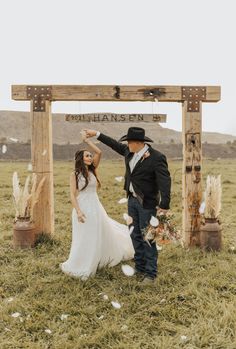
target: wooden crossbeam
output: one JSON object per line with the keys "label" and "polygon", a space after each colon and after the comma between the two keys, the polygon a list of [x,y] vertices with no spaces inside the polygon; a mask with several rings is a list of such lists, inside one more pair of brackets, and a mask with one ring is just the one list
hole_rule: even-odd
{"label": "wooden crossbeam", "polygon": [[130,122],[155,122],[162,123],[166,122],[166,114],[127,114],[107,113],[95,113],[91,114],[66,114],[65,116],[65,120],[71,122],[100,122],[98,123],[111,122],[123,123]]}
{"label": "wooden crossbeam", "polygon": [[[159,102],[182,102],[187,99],[184,97],[182,92],[183,86],[160,86],[162,85],[143,86],[139,85],[135,86],[128,86],[120,85],[122,86],[110,85],[47,85],[49,86],[42,85],[43,88],[48,87],[50,88],[50,101],[71,101],[75,100],[88,101],[153,101],[157,98]],[[12,85],[12,98],[15,100],[28,100],[33,98],[28,95],[28,88],[31,87],[40,88],[41,85]],[[206,88],[206,95],[203,102],[216,102],[220,100],[220,86],[184,86],[184,88]]]}

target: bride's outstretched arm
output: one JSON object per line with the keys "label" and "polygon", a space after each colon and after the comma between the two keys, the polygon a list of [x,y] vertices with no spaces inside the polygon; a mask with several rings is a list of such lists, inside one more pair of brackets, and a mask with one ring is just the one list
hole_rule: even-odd
{"label": "bride's outstretched arm", "polygon": [[86,218],[82,211],[81,211],[79,206],[78,203],[77,199],[78,191],[76,187],[76,177],[74,172],[72,172],[70,178],[70,192],[71,202],[74,209],[75,207],[76,213],[77,211],[78,220],[83,223],[85,222],[85,218]]}
{"label": "bride's outstretched arm", "polygon": [[83,141],[89,145],[89,146],[95,153],[93,161],[93,163],[96,169],[98,167],[101,157],[102,152],[101,151],[90,139],[85,137],[83,140]]}

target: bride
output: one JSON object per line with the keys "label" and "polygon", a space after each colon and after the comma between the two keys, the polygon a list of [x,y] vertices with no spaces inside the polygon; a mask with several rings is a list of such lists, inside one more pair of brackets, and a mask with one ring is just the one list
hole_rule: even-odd
{"label": "bride", "polygon": [[106,265],[110,266],[114,266],[123,260],[132,259],[134,254],[133,246],[127,226],[119,223],[108,216],[99,199],[96,190],[97,186],[100,187],[100,183],[97,174],[97,170],[101,156],[101,150],[82,133],[83,142],[84,140],[94,152],[94,157],[91,152],[84,150],[77,151],[75,155],[75,171],[71,173],[70,180],[70,186],[71,200],[73,208],[72,213],[72,242],[69,257],[64,263],[60,264],[62,271],[67,274],[85,280],[90,276],[95,274],[97,269]]}

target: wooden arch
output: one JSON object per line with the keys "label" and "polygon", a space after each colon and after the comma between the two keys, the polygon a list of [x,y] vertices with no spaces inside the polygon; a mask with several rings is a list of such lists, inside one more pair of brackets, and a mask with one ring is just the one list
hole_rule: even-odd
{"label": "wooden arch", "polygon": [[50,234],[54,233],[54,209],[53,186],[53,166],[51,102],[56,101],[110,101],[114,102],[125,101],[135,101],[150,102],[157,100],[160,102],[173,102],[182,103],[182,130],[183,152],[182,191],[183,223],[183,229],[186,246],[197,245],[199,240],[200,217],[199,210],[202,195],[201,184],[202,149],[201,145],[202,123],[202,103],[209,102],[216,102],[220,100],[220,86],[138,86],[96,85],[48,85],[44,86],[40,85],[12,85],[12,98],[15,100],[29,100],[31,104],[31,127],[32,131],[31,144],[31,148],[33,172],[37,173],[39,181],[44,175],[47,179],[39,202],[35,209],[35,219],[38,232],[42,232]]}

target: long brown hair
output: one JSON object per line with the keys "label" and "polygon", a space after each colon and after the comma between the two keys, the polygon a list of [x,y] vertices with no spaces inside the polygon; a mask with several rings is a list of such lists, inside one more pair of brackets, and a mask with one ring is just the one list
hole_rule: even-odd
{"label": "long brown hair", "polygon": [[87,167],[86,166],[83,159],[84,157],[84,152],[88,150],[84,149],[82,150],[80,150],[75,153],[75,168],[76,186],[77,190],[78,188],[78,178],[79,174],[82,174],[85,179],[85,184],[83,188],[80,190],[84,190],[88,185],[89,179],[89,171],[93,173],[96,178],[98,183],[98,187],[102,186],[101,185],[99,180],[97,176],[95,167],[93,163]]}

